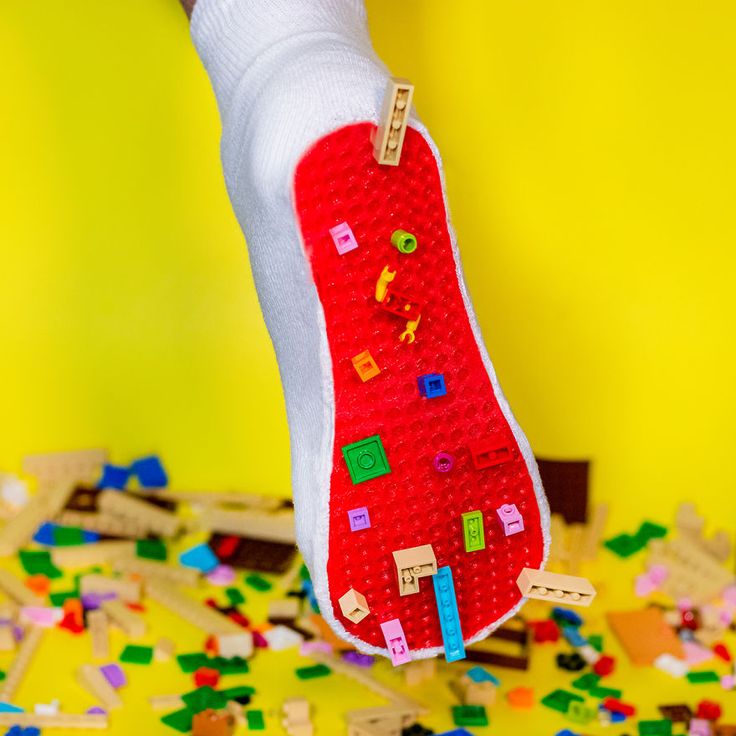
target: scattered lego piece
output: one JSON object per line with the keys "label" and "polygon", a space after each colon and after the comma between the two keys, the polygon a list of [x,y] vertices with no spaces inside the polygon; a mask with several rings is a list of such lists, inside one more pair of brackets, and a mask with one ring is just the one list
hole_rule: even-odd
{"label": "scattered lego piece", "polygon": [[102,513],[114,516],[141,526],[149,532],[164,537],[174,537],[181,527],[181,520],[173,513],[160,508],[129,493],[109,490],[103,490],[98,497],[98,507]]}
{"label": "scattered lego piece", "polygon": [[262,710],[249,710],[245,713],[249,730],[265,730],[265,722]]}
{"label": "scattered lego piece", "polygon": [[63,613],[61,609],[55,608],[30,606],[21,608],[19,619],[21,625],[25,625],[29,624],[40,627],[47,628],[53,627],[63,619]]}
{"label": "scattered lego piece", "polygon": [[561,514],[566,523],[586,523],[588,515],[588,493],[589,461],[561,461],[536,458],[537,465],[552,514]]}
{"label": "scattered lego piece", "polygon": [[251,587],[260,592],[264,592],[269,590],[273,587],[271,583],[260,575],[252,574],[244,577],[244,582]]}
{"label": "scattered lego piece", "polygon": [[692,684],[716,683],[720,682],[720,678],[716,672],[711,670],[704,671],[687,672],[686,679]]}
{"label": "scattered lego piece", "polygon": [[279,624],[266,631],[263,635],[272,651],[281,651],[298,646],[304,641],[304,636],[294,629],[284,625]]}
{"label": "scattered lego piece", "polygon": [[[529,665],[529,638],[528,631],[522,619],[518,617],[502,625],[498,628],[485,640],[468,647],[466,651],[466,658],[470,661],[519,670],[527,670]],[[518,656],[498,651],[493,648],[496,640],[508,641],[519,645],[520,650]],[[581,658],[581,668],[585,664]]]}
{"label": "scattered lego piece", "polygon": [[282,711],[283,715],[282,724],[284,728],[289,736],[312,736],[313,732],[313,726],[311,720],[309,702],[304,698],[290,698],[285,700],[282,706]]}
{"label": "scattered lego piece", "polygon": [[131,638],[138,638],[144,636],[147,630],[147,624],[145,620],[131,610],[121,601],[117,599],[105,600],[101,605],[102,609],[112,623],[118,626]]}
{"label": "scattered lego piece", "polygon": [[156,539],[142,539],[136,541],[136,556],[140,558],[149,559],[163,562],[167,561],[168,553],[166,545],[162,540]]}
{"label": "scattered lego piece", "polygon": [[99,668],[99,670],[111,686],[117,690],[127,684],[127,680],[124,671],[115,663],[110,663]]}
{"label": "scattered lego piece", "polygon": [[221,634],[216,637],[220,656],[229,658],[236,657],[249,658],[253,653],[253,636],[251,632],[247,631],[243,631],[239,633],[233,633]]}
{"label": "scattered lego piece", "polygon": [[116,597],[125,602],[132,603],[140,602],[141,598],[142,588],[141,581],[128,578],[115,578],[99,574],[88,574],[82,576],[79,580],[79,590],[82,595],[93,593],[105,594],[106,593],[114,593]]}
{"label": "scattered lego piece", "polygon": [[119,659],[121,662],[145,665],[150,664],[153,658],[153,648],[148,646],[132,645],[126,645],[120,655]]}
{"label": "scattered lego piece", "polygon": [[379,118],[380,122],[373,133],[374,157],[379,165],[388,165],[395,166],[399,165],[405,134],[410,112],[414,87],[408,80],[392,76],[388,84]]}
{"label": "scattered lego piece", "polygon": [[497,466],[513,459],[513,451],[511,446],[504,443],[500,443],[496,440],[485,439],[473,442],[468,445],[474,467],[479,470]]}
{"label": "scattered lego piece", "polygon": [[433,466],[437,472],[445,473],[449,472],[453,469],[455,462],[454,456],[446,452],[438,452],[433,459]]}
{"label": "scattered lego piece", "polygon": [[537,570],[530,568],[524,568],[517,578],[517,584],[522,595],[526,597],[539,600],[563,602],[569,605],[589,606],[596,594],[595,589],[587,579],[583,578]]}
{"label": "scattered lego piece", "polygon": [[410,661],[409,648],[399,619],[395,618],[381,623],[380,626],[385,639],[388,650],[393,666],[404,664]]}
{"label": "scattered lego piece", "polygon": [[545,696],[540,702],[547,707],[562,713],[567,713],[571,703],[576,702],[584,702],[584,697],[561,689],[557,689]]}
{"label": "scattered lego piece", "polygon": [[208,686],[213,688],[217,687],[220,677],[220,672],[216,669],[205,667],[199,667],[194,673],[194,682],[197,688]]}
{"label": "scattered lego piece", "polygon": [[25,674],[29,667],[37,649],[41,642],[44,634],[44,630],[39,628],[32,628],[26,632],[18,651],[10,667],[6,674],[5,680],[0,684],[0,701],[11,701]]}
{"label": "scattered lego piece", "polygon": [[351,587],[344,595],[339,598],[338,603],[343,614],[347,619],[356,624],[363,620],[370,612],[365,596]]}
{"label": "scattered lego piece", "polygon": [[200,578],[200,571],[192,567],[182,567],[170,565],[164,562],[148,559],[143,559],[125,554],[115,557],[112,561],[112,568],[116,572],[142,576],[144,578],[158,579],[166,582],[188,586],[195,586]]}
{"label": "scattered lego piece", "polygon": [[182,552],[179,556],[179,561],[181,565],[198,570],[204,573],[208,573],[215,569],[220,562],[211,549],[207,544],[200,544]]}
{"label": "scattered lego piece", "polygon": [[338,254],[342,255],[358,248],[358,243],[350,227],[345,221],[329,229],[329,233],[332,239]]}
{"label": "scattered lego piece", "polygon": [[555,642],[559,641],[560,631],[558,625],[554,620],[550,619],[549,620],[535,621],[530,621],[528,625],[534,633],[534,639],[535,643]]}
{"label": "scattered lego piece", "polygon": [[100,479],[96,484],[103,489],[107,488],[111,489],[124,490],[130,478],[130,471],[127,467],[114,465],[107,462],[102,469],[102,475]]}
{"label": "scattered lego piece", "polygon": [[54,728],[67,729],[107,729],[109,725],[108,717],[106,713],[84,714],[72,714],[60,713],[53,715],[46,715],[31,713],[0,713],[0,726],[8,726],[17,725],[27,728],[50,729]]}
{"label": "scattered lego piece", "polygon": [[82,665],[77,672],[77,680],[81,686],[102,703],[106,709],[116,709],[122,707],[122,700],[104,674],[96,667],[92,665]]}
{"label": "scattered lego piece", "polygon": [[436,659],[425,659],[417,660],[407,663],[403,668],[405,686],[412,687],[418,685],[434,677],[436,673]]}
{"label": "scattered lego piece", "polygon": [[472,726],[487,726],[489,722],[485,708],[480,705],[461,705],[452,707],[453,720],[456,725],[463,726],[467,725]]}
{"label": "scattered lego piece", "polygon": [[431,545],[427,544],[392,552],[397,570],[400,596],[415,594],[419,592],[419,580],[424,577],[436,575],[437,571],[437,561]]}
{"label": "scattered lego piece", "polygon": [[92,483],[98,478],[103,465],[108,459],[108,451],[103,449],[91,449],[67,452],[45,453],[25,456],[22,461],[22,467],[23,473],[36,477],[43,488],[53,484],[71,484],[79,482],[85,482]]}
{"label": "scattered lego piece", "polygon": [[300,680],[313,679],[329,675],[332,670],[324,664],[319,664],[311,666],[303,667],[295,669],[295,673]]}
{"label": "scattered lego piece", "polygon": [[505,536],[510,536],[524,531],[524,525],[523,518],[515,504],[504,504],[495,510],[503,526]]}
{"label": "scattered lego piece", "polygon": [[685,662],[669,654],[663,653],[654,659],[653,666],[667,673],[674,678],[682,678],[686,676],[689,671],[689,665]]}
{"label": "scattered lego piece", "polygon": [[602,655],[593,665],[593,671],[597,674],[603,677],[611,674],[615,668],[615,659],[609,655]]}
{"label": "scattered lego piece", "polygon": [[385,475],[391,472],[379,434],[342,447],[342,452],[349,471],[352,482],[356,484]]}
{"label": "scattered lego piece", "polygon": [[135,460],[130,467],[131,475],[136,477],[142,489],[152,489],[165,488],[168,484],[168,477],[161,461],[158,456],[153,455]]}
{"label": "scattered lego piece", "polygon": [[675,723],[688,723],[693,715],[692,711],[687,704],[674,704],[670,705],[661,705],[657,707],[663,717]]}
{"label": "scattered lego piece", "polygon": [[516,687],[506,693],[506,698],[512,708],[523,709],[528,709],[534,707],[534,702],[533,689],[526,687]]}
{"label": "scattered lego piece", "polygon": [[[218,533],[272,542],[293,544],[295,540],[294,512],[292,508],[280,509],[272,512],[255,509],[235,510],[208,507],[202,513],[199,520],[200,527]],[[224,559],[227,564],[236,565],[234,559]]]}
{"label": "scattered lego piece", "polygon": [[498,679],[481,667],[477,666],[467,671],[458,681],[456,687],[462,703],[467,706],[482,706],[491,707],[495,702],[497,687],[501,684]]}
{"label": "scattered lego piece", "polygon": [[446,395],[447,391],[444,376],[443,374],[426,374],[418,377],[417,379],[420,396],[428,399],[441,397]]}
{"label": "scattered lego piece", "polygon": [[195,714],[192,719],[192,736],[231,736],[235,731],[236,723],[233,714],[226,712],[218,712],[212,709],[207,709]]}
{"label": "scattered lego piece", "polygon": [[463,531],[466,552],[471,552],[485,549],[485,540],[483,522],[483,513],[479,510],[467,512],[462,514]]}
{"label": "scattered lego piece", "polygon": [[465,651],[453,583],[452,572],[450,566],[445,566],[438,569],[433,581],[435,595],[445,651],[445,658],[448,663],[465,658]]}
{"label": "scattered lego piece", "polygon": [[672,722],[668,720],[664,719],[662,720],[652,720],[640,721],[638,725],[638,730],[639,736],[672,736]]}
{"label": "scattered lego piece", "polygon": [[653,608],[623,612],[607,612],[606,617],[609,626],[632,663],[638,666],[651,666],[657,657],[663,654],[668,654],[681,660],[684,655],[681,643],[671,628],[667,624],[660,609]]}
{"label": "scattered lego piece", "polygon": [[349,522],[351,531],[354,532],[369,528],[371,526],[369,514],[367,507],[362,507],[354,509],[348,511]]}
{"label": "scattered lego piece", "polygon": [[371,354],[369,350],[365,350],[352,358],[352,364],[363,383],[371,379],[380,374],[380,369]]}
{"label": "scattered lego piece", "polygon": [[182,733],[188,733],[192,730],[193,720],[193,712],[188,708],[184,708],[166,715],[161,718],[162,723]]}
{"label": "scattered lego piece", "polygon": [[411,254],[417,249],[417,240],[414,235],[402,229],[396,229],[391,236],[391,242],[401,254]]}
{"label": "scattered lego piece", "polygon": [[30,591],[17,577],[7,570],[0,569],[0,589],[9,598],[22,606],[42,606],[44,603],[43,599]]}
{"label": "scattered lego piece", "polygon": [[24,549],[19,551],[19,558],[22,566],[25,572],[30,575],[37,574],[42,574],[52,579],[58,578],[62,576],[62,572],[52,563],[50,553],[46,550],[26,550]]}

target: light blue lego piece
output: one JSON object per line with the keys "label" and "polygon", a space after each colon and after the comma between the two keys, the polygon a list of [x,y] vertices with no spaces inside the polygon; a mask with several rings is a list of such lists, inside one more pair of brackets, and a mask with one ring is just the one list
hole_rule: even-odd
{"label": "light blue lego piece", "polygon": [[562,631],[563,635],[570,645],[574,647],[581,647],[588,644],[587,640],[579,631],[575,626],[563,626]]}
{"label": "light blue lego piece", "polygon": [[183,566],[197,569],[206,574],[219,565],[219,561],[211,549],[207,544],[200,544],[181,553],[179,557],[179,561]]}
{"label": "light blue lego piece", "polygon": [[473,667],[465,673],[472,681],[478,683],[487,681],[491,682],[497,687],[501,685],[501,681],[499,679],[482,667],[478,666]]}
{"label": "light blue lego piece", "polygon": [[458,613],[451,568],[449,566],[439,567],[437,574],[432,577],[445,650],[445,658],[447,662],[457,661],[465,658],[465,652],[461,628]]}
{"label": "light blue lego piece", "polygon": [[20,713],[25,712],[23,708],[4,702],[0,702],[0,713]]}

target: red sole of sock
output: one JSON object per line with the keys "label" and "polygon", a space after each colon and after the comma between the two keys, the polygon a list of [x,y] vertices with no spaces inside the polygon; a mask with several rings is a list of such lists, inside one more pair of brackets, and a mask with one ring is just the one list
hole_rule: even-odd
{"label": "red sole of sock", "polygon": [[[515,581],[523,567],[539,568],[545,553],[539,503],[526,462],[498,402],[467,314],[458,279],[437,163],[423,135],[408,128],[399,167],[377,165],[369,138],[374,125],[363,123],[340,128],[317,142],[302,158],[295,173],[294,192],[303,243],[324,312],[333,372],[335,403],[335,439],[330,491],[328,579],[334,615],[351,635],[374,647],[386,647],[380,623],[399,618],[410,650],[443,646],[432,579],[420,578],[419,592],[401,597],[393,551],[431,543],[439,566],[451,567],[462,633],[466,641],[499,620],[522,600]],[[390,287],[423,303],[414,343],[398,340],[408,321],[386,311],[374,296],[377,279],[386,265],[397,273]],[[379,434],[391,472],[354,485],[341,447]],[[461,513],[481,510],[486,548],[467,553]],[[508,449],[508,459],[499,465],[477,469],[468,446],[481,441]],[[342,614],[337,600],[351,587],[365,596],[371,614],[354,624]],[[496,511],[503,504],[515,504],[523,517],[525,531],[506,537]],[[328,230],[343,221],[351,227],[359,247],[340,256]],[[433,399],[421,397],[416,378],[433,373],[444,374],[447,394]],[[382,372],[363,383],[352,363],[352,358],[368,349]],[[415,234],[419,247],[411,254],[401,254],[390,242],[396,228]],[[353,532],[350,528],[348,511],[366,506],[371,527]],[[439,473],[432,462],[439,451],[454,455],[454,469]]]}

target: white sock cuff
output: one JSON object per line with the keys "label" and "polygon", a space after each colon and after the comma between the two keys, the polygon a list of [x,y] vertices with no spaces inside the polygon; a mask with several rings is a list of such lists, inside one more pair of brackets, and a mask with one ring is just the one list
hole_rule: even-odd
{"label": "white sock cuff", "polygon": [[194,43],[211,79],[223,117],[240,78],[259,56],[281,42],[289,43],[300,37],[335,38],[350,42],[369,55],[374,55],[367,27],[367,16],[363,0],[198,0],[194,7],[191,20],[191,32]]}

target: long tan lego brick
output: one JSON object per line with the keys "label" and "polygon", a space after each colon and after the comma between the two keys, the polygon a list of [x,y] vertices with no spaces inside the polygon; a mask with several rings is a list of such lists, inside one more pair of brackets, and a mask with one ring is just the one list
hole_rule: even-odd
{"label": "long tan lego brick", "polygon": [[64,568],[72,568],[85,567],[107,563],[119,556],[135,554],[135,542],[123,540],[104,540],[99,542],[65,547],[55,547],[51,549],[51,557],[54,564]]}
{"label": "long tan lego brick", "polygon": [[11,599],[21,606],[45,606],[45,601],[37,596],[28,588],[23,583],[20,579],[10,572],[0,568],[0,589]]}
{"label": "long tan lego brick", "polygon": [[309,658],[326,665],[334,671],[344,675],[362,685],[373,692],[387,699],[395,706],[415,711],[418,716],[427,714],[430,710],[425,706],[380,682],[362,668],[352,665],[325,652],[316,650],[309,653]]}
{"label": "long tan lego brick", "polygon": [[91,640],[91,652],[93,659],[100,660],[108,659],[110,655],[109,628],[109,621],[106,613],[100,609],[90,611],[87,615],[87,622]]}
{"label": "long tan lego brick", "polygon": [[116,709],[122,707],[123,703],[121,698],[102,673],[99,668],[88,664],[80,666],[76,674],[77,680],[81,686],[101,703],[106,709]]}
{"label": "long tan lego brick", "polygon": [[585,560],[595,560],[599,550],[602,537],[604,533],[609,513],[609,507],[607,503],[596,504],[593,510],[592,517],[586,525],[581,557]]}
{"label": "long tan lego brick", "polygon": [[227,617],[215,610],[188,597],[177,590],[174,586],[160,580],[148,580],[146,587],[148,596],[172,612],[206,633],[213,635],[243,632],[243,629]]}
{"label": "long tan lego brick", "polygon": [[117,599],[104,601],[101,605],[101,608],[108,617],[110,621],[118,626],[131,638],[138,638],[144,636],[147,630],[147,625],[145,620],[125,606],[123,602]]}
{"label": "long tan lego brick", "polygon": [[578,575],[582,559],[585,530],[585,525],[578,523],[572,523],[568,525],[567,544],[568,553],[567,566],[567,572],[571,575]]}
{"label": "long tan lego brick", "polygon": [[142,585],[140,580],[136,580],[123,578],[117,578],[95,573],[91,573],[83,576],[78,580],[81,594],[96,593],[115,593],[120,600],[129,603],[140,603],[142,592]]}
{"label": "long tan lego brick", "polygon": [[389,81],[385,94],[379,120],[379,124],[373,138],[374,150],[374,157],[379,164],[398,166],[408,123],[412,100],[414,87],[408,80],[396,77],[392,77]]}
{"label": "long tan lego brick", "polygon": [[31,628],[26,630],[26,634],[19,647],[15,658],[6,674],[6,679],[0,685],[0,701],[11,702],[43,638],[44,630],[40,628]]}
{"label": "long tan lego brick", "polygon": [[77,527],[107,535],[136,539],[147,536],[147,527],[126,517],[118,516],[109,513],[85,512],[73,510],[65,510],[56,516],[55,522],[61,525]]}
{"label": "long tan lego brick", "polygon": [[569,605],[588,606],[592,603],[597,591],[587,579],[569,575],[565,575],[529,568],[524,568],[517,578],[517,585],[521,593],[525,597],[553,603],[563,603]]}
{"label": "long tan lego brick", "polygon": [[296,540],[295,533],[294,514],[293,510],[289,509],[273,513],[256,510],[233,511],[215,508],[205,509],[200,518],[200,527],[213,532],[249,537],[255,539],[294,544]]}
{"label": "long tan lego brick", "polygon": [[94,482],[99,478],[102,467],[108,460],[108,451],[104,449],[90,449],[77,451],[36,454],[25,456],[22,461],[22,469],[24,473],[36,477],[41,485],[61,483],[76,484],[74,483]]}
{"label": "long tan lego brick", "polygon": [[399,719],[402,728],[406,728],[412,725],[416,721],[417,715],[416,709],[391,705],[366,708],[348,711],[345,715],[348,723],[357,723],[375,721],[385,719]]}
{"label": "long tan lego brick", "polygon": [[236,491],[228,492],[182,491],[163,490],[156,492],[157,498],[201,506],[227,506],[252,508],[267,511],[275,511],[283,505],[284,500],[280,498]]}
{"label": "long tan lego brick", "polygon": [[150,706],[155,710],[160,710],[177,709],[183,707],[184,703],[179,694],[162,694],[160,695],[149,696],[148,701]]}
{"label": "long tan lego brick", "polygon": [[200,572],[194,568],[176,567],[165,563],[152,560],[147,560],[131,556],[119,556],[112,560],[113,571],[137,574],[147,578],[151,578],[187,586],[195,586],[200,578]]}
{"label": "long tan lego brick", "polygon": [[72,492],[72,485],[62,484],[38,492],[12,519],[8,520],[0,533],[0,556],[9,556],[15,554],[21,546],[27,543],[43,522],[53,519],[64,506]]}
{"label": "long tan lego brick", "polygon": [[107,714],[67,714],[63,713],[44,715],[32,713],[0,713],[0,726],[11,726],[16,724],[22,727],[36,727],[42,730],[55,728],[64,729],[106,729],[110,726]]}
{"label": "long tan lego brick", "polygon": [[164,537],[174,537],[181,527],[181,521],[174,513],[164,510],[124,492],[110,490],[106,490],[101,492],[98,498],[98,507],[101,512],[124,517],[149,530]]}

